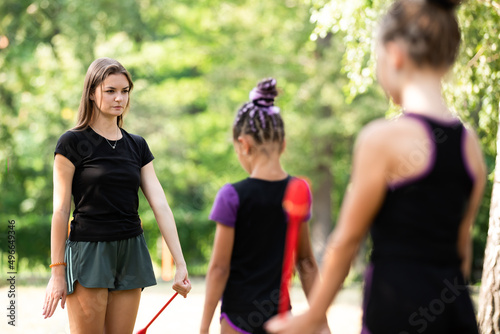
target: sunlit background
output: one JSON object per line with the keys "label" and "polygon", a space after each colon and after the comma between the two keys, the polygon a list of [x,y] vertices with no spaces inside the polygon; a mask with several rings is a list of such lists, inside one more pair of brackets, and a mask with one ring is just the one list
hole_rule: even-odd
{"label": "sunlit background", "polygon": [[[399,111],[387,101],[375,79],[373,50],[378,17],[388,2],[380,0],[133,0],[110,1],[46,0],[41,1],[1,0],[0,5],[0,223],[0,244],[4,245],[8,220],[15,219],[20,278],[27,284],[45,284],[50,260],[50,227],[52,208],[52,167],[55,144],[60,135],[75,124],[86,69],[95,58],[105,56],[117,59],[129,70],[135,83],[131,109],[125,120],[125,130],[145,137],[155,157],[155,168],[174,213],[185,255],[191,275],[204,275],[211,251],[214,225],[207,217],[217,190],[225,183],[237,181],[246,176],[233,153],[231,128],[236,109],[248,99],[248,93],[261,78],[274,76],[281,91],[277,101],[286,124],[287,148],[283,161],[288,173],[310,177],[314,192],[314,214],[311,222],[315,254],[319,257],[328,234],[334,226],[349,177],[351,152],[357,133],[364,124],[376,118],[394,115]],[[494,168],[500,94],[499,26],[500,6],[494,0],[470,1],[459,10],[460,23],[463,28],[463,43],[459,59],[446,84],[447,98],[459,116],[477,130],[480,135],[490,174]],[[491,174],[474,232],[473,283],[480,279],[487,232],[492,179]],[[141,193],[140,213],[154,262],[160,264],[159,232],[151,210]],[[359,282],[369,248],[365,246],[348,280]],[[6,266],[6,250],[2,245],[1,268]]]}

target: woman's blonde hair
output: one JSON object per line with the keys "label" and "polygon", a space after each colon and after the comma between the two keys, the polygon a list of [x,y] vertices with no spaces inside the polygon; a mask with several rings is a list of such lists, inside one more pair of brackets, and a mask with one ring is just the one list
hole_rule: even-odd
{"label": "woman's blonde hair", "polygon": [[[84,86],[78,112],[78,119],[77,124],[74,129],[84,129],[94,121],[96,116],[95,113],[96,108],[95,103],[91,98],[94,94],[97,87],[99,87],[108,76],[114,74],[124,74],[129,83],[129,91],[131,91],[133,87],[133,83],[129,72],[116,60],[109,58],[99,58],[92,62],[87,71],[84,83]],[[118,116],[117,121],[117,126],[122,127],[124,114],[128,111],[130,104],[130,96],[129,99],[122,115]]]}

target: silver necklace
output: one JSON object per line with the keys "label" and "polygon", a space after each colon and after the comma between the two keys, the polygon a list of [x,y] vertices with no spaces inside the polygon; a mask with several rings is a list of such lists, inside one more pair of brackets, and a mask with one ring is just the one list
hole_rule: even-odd
{"label": "silver necklace", "polygon": [[115,149],[118,141],[118,125],[117,127],[116,138],[117,138],[114,144],[115,145],[111,145],[111,144],[107,138],[105,137],[104,137],[109,145],[110,145],[113,150]]}
{"label": "silver necklace", "polygon": [[[106,141],[112,149],[115,149],[118,141],[118,129],[119,129],[117,125],[117,130],[116,135],[117,139],[114,144],[114,145],[111,144],[109,140],[105,137],[101,135]],[[98,131],[93,130],[96,132]]]}

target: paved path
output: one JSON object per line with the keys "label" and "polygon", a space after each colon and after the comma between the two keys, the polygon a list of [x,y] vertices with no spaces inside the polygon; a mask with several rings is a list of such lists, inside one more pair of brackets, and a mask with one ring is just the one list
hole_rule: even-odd
{"label": "paved path", "polygon": [[[2,309],[0,320],[0,333],[11,334],[17,333],[30,334],[70,334],[66,311],[58,308],[53,317],[49,319],[43,319],[41,313],[45,287],[17,286],[17,327],[7,326],[8,288],[4,286],[0,288],[0,309]],[[194,278],[193,283],[193,288],[187,300],[177,296],[147,331],[148,334],[185,334],[197,334],[199,330],[199,325],[203,307],[205,286],[203,278]],[[360,333],[361,306],[361,288],[350,288],[342,291],[327,315],[333,333],[350,334]],[[173,293],[168,282],[160,282],[158,285],[144,290],[136,323],[135,331],[144,327],[169,299]],[[293,287],[291,298],[295,313],[299,313],[308,307],[300,287]],[[210,333],[214,334],[219,333],[218,312],[217,310]]]}

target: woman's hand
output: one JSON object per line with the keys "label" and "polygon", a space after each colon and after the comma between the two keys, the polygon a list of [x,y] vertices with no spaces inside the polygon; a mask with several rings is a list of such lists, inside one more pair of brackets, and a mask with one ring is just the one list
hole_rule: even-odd
{"label": "woman's hand", "polygon": [[191,289],[191,283],[189,279],[188,278],[188,273],[187,269],[185,265],[180,265],[182,266],[176,266],[176,273],[174,279],[174,283],[172,287],[173,289],[185,298],[186,298]]}
{"label": "woman's hand", "polygon": [[43,308],[43,313],[44,319],[51,317],[54,313],[60,300],[61,302],[61,308],[64,309],[67,295],[67,289],[66,280],[64,274],[64,267],[60,266],[63,268],[58,268],[58,274],[53,273],[50,279],[47,287],[46,292]]}

